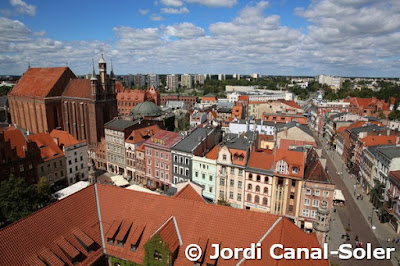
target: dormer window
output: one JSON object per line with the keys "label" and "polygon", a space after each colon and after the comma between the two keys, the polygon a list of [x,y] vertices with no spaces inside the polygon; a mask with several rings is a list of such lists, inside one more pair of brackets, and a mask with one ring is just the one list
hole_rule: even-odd
{"label": "dormer window", "polygon": [[162,254],[160,252],[156,251],[154,253],[154,259],[157,260],[161,261],[162,259]]}
{"label": "dormer window", "polygon": [[295,174],[299,173],[299,168],[297,167],[292,167],[292,173],[296,173]]}
{"label": "dormer window", "polygon": [[124,242],[122,241],[117,241],[117,246],[122,247],[124,246]]}
{"label": "dormer window", "polygon": [[107,244],[112,245],[113,245],[114,241],[112,238],[107,238]]}
{"label": "dormer window", "polygon": [[225,161],[227,158],[226,154],[223,155],[223,160]]}
{"label": "dormer window", "polygon": [[131,246],[130,250],[133,252],[135,252],[137,249],[137,245],[131,244]]}

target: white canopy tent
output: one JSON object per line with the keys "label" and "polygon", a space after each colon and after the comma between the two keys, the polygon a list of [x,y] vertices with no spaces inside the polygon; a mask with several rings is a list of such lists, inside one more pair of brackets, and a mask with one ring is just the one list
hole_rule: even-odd
{"label": "white canopy tent", "polygon": [[345,198],[341,190],[337,189],[335,189],[334,194],[333,201],[336,203],[343,203],[345,202]]}
{"label": "white canopy tent", "polygon": [[111,182],[112,180],[113,184],[119,187],[125,187],[130,185],[128,181],[121,175],[111,176]]}

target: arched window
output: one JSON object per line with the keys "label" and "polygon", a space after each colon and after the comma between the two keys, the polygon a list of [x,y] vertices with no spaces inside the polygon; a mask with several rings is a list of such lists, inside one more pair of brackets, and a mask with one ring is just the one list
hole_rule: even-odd
{"label": "arched window", "polygon": [[252,180],[252,174],[249,174],[249,180]]}
{"label": "arched window", "polygon": [[256,179],[259,183],[261,180],[261,179],[260,175],[257,175],[257,179]]}
{"label": "arched window", "polygon": [[278,173],[289,174],[288,169],[288,165],[285,161],[281,160],[277,162],[276,166],[276,170]]}
{"label": "arched window", "polygon": [[247,194],[247,201],[250,202],[251,202],[252,198],[251,194]]}
{"label": "arched window", "polygon": [[250,184],[248,184],[248,190],[252,190],[252,185]]}
{"label": "arched window", "polygon": [[259,203],[259,196],[255,196],[255,203]]}
{"label": "arched window", "polygon": [[264,194],[268,194],[268,188],[266,186],[264,189]]}
{"label": "arched window", "polygon": [[268,183],[269,181],[269,179],[266,175],[265,179],[265,183]]}
{"label": "arched window", "polygon": [[268,200],[265,196],[263,199],[263,203],[261,204],[266,205],[268,204]]}
{"label": "arched window", "polygon": [[256,192],[260,192],[260,186],[256,186]]}

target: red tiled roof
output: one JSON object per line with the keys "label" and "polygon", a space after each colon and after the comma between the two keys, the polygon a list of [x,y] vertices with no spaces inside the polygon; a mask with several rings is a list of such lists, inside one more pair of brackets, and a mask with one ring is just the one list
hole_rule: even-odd
{"label": "red tiled roof", "polygon": [[[75,256],[77,251],[82,253],[84,260],[81,264],[90,265],[103,255],[99,219],[97,211],[97,206],[101,214],[103,232],[108,232],[115,219],[133,224],[126,239],[127,243],[122,247],[117,245],[104,244],[107,255],[142,264],[145,256],[144,245],[155,233],[159,232],[164,241],[177,251],[177,255],[174,265],[188,265],[189,263],[185,256],[185,248],[176,249],[178,242],[182,241],[182,248],[194,243],[201,243],[208,246],[213,243],[222,243],[222,247],[249,247],[251,243],[256,243],[266,236],[262,243],[263,255],[263,260],[244,261],[253,265],[265,265],[270,244],[280,243],[287,247],[319,247],[315,234],[307,234],[295,225],[285,218],[267,213],[255,212],[178,198],[133,191],[108,185],[95,184],[88,187],[34,213],[11,225],[0,230],[0,261],[6,265],[21,265],[28,263],[39,264],[38,256],[45,250],[52,252],[68,265],[72,264],[64,253],[61,248]],[[76,238],[74,232],[77,227],[96,243],[96,250],[88,253]],[[218,265],[235,265],[239,262],[235,260],[228,261],[219,260]],[[276,263],[296,265],[301,262],[283,260]],[[132,253],[130,243],[136,242],[136,251]],[[326,261],[315,261],[308,262],[326,265]],[[45,256],[58,260],[50,254]],[[205,257],[209,256],[209,251],[205,251]],[[56,266],[58,262],[53,262],[49,263]],[[169,223],[168,219],[173,219],[173,223]],[[63,243],[63,239],[71,245]]]}
{"label": "red tiled roof", "polygon": [[195,201],[205,202],[205,201],[201,195],[197,193],[197,191],[193,188],[191,184],[188,184],[184,187],[173,196],[177,198],[192,200]]}
{"label": "red tiled roof", "polygon": [[142,152],[145,152],[145,147],[143,143],[141,146],[140,144],[140,146],[135,149]]}
{"label": "red tiled roof", "polygon": [[213,96],[203,96],[205,97],[201,97],[201,101],[217,101],[217,98]]}
{"label": "red tiled roof", "polygon": [[219,145],[215,145],[206,155],[205,157],[209,159],[216,160],[218,155],[219,147]]}
{"label": "red tiled roof", "polygon": [[67,86],[62,96],[67,97],[91,99],[92,96],[91,91],[91,84],[90,80],[86,79],[73,79],[69,81]]}
{"label": "red tiled roof", "polygon": [[[244,166],[246,165],[248,153],[246,151],[238,149],[229,148],[231,155],[232,164],[241,165],[239,166]],[[241,161],[240,158],[243,158]],[[236,156],[236,160],[235,158]]]}
{"label": "red tiled roof", "polygon": [[238,100],[241,101],[248,101],[249,97],[248,95],[239,95]]}
{"label": "red tiled roof", "polygon": [[361,139],[364,145],[364,147],[373,146],[375,146],[387,144],[395,144],[397,136],[393,135],[387,136],[388,135],[384,135],[382,136],[367,136]]}
{"label": "red tiled roof", "polygon": [[73,146],[74,145],[85,142],[86,141],[79,141],[74,137],[67,132],[62,130],[57,130],[55,129],[51,131],[50,135],[53,139],[57,139],[59,144],[58,144],[59,146],[62,145],[65,147]]}
{"label": "red tiled roof", "polygon": [[248,167],[259,169],[267,170],[271,170],[273,168],[274,160],[274,156],[272,153],[256,152],[254,148],[251,152],[248,164]]}
{"label": "red tiled roof", "polygon": [[158,132],[149,139],[145,141],[145,145],[165,148],[169,149],[171,148],[182,139],[182,136],[177,132],[172,132],[164,130],[159,130]]}
{"label": "red tiled roof", "polygon": [[[72,264],[57,244],[62,238],[70,243],[73,248],[84,255],[89,263],[102,255],[100,232],[100,228],[97,215],[96,200],[94,186],[90,186],[78,192],[39,210],[12,224],[4,228],[0,229],[0,258],[1,264],[8,265],[27,265],[27,258],[34,258],[39,263],[38,256],[44,259],[52,265],[64,265],[64,263],[60,264],[60,260],[67,262],[69,266]],[[96,251],[88,253],[79,241],[74,237],[77,228],[97,243],[98,247]],[[61,246],[67,249],[63,240]]]}
{"label": "red tiled roof", "polygon": [[146,140],[147,139],[157,133],[160,129],[158,125],[152,125],[147,127],[134,130],[133,130],[131,134],[127,137],[126,142],[134,144],[139,143]]}
{"label": "red tiled roof", "polygon": [[146,91],[144,90],[135,89],[133,90],[125,90],[121,92],[118,92],[116,98],[117,96],[117,101],[127,101],[141,103],[139,102],[144,102],[145,100]]}
{"label": "red tiled roof", "polygon": [[11,147],[13,149],[15,148],[18,157],[23,158],[25,157],[25,151],[28,147],[27,146],[27,139],[25,139],[24,135],[21,130],[13,126],[9,128],[4,132],[4,137],[5,141],[10,141]]}
{"label": "red tiled roof", "polygon": [[295,102],[290,100],[291,101],[287,100],[280,100],[281,102],[293,108],[300,109],[302,109],[302,107]]}
{"label": "red tiled roof", "polygon": [[299,173],[297,174],[291,173],[290,169],[289,169],[290,175],[292,175],[302,177],[304,174],[305,156],[304,152],[297,151],[291,150],[280,149],[276,149],[275,154],[275,162],[274,169],[276,169],[276,165],[278,161],[282,160],[286,162],[289,166],[289,168],[294,166],[299,167]]}
{"label": "red tiled roof", "polygon": [[67,67],[54,67],[50,68],[30,68],[25,72],[16,85],[8,95],[34,97],[61,96],[62,92],[68,81],[72,78],[76,78],[72,71]]}
{"label": "red tiled roof", "polygon": [[63,151],[59,148],[51,136],[47,133],[39,133],[37,134],[28,136],[28,139],[36,143],[40,150],[41,157],[44,161],[48,161],[54,159],[64,156],[64,155]]}
{"label": "red tiled roof", "polygon": [[342,132],[347,129],[347,126],[343,126],[341,127],[335,131],[338,132],[336,133]]}

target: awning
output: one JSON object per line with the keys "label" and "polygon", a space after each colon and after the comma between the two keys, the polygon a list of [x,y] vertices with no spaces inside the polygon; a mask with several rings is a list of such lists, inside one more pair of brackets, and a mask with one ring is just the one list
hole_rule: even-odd
{"label": "awning", "polygon": [[116,185],[116,186],[121,187],[129,186],[129,182],[124,178],[123,177],[122,175],[118,175],[111,177],[112,182]]}
{"label": "awning", "polygon": [[307,229],[313,229],[313,224],[310,222],[305,222],[304,224],[304,228]]}
{"label": "awning", "polygon": [[335,189],[334,194],[333,200],[336,201],[334,200],[338,201],[342,201],[344,202],[345,200],[344,196],[341,190],[337,189]]}

